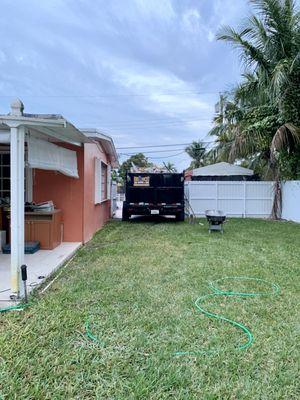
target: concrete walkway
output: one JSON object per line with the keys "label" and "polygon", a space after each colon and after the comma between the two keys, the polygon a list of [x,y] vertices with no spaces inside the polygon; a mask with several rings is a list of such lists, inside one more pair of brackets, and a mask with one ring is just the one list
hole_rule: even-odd
{"label": "concrete walkway", "polygon": [[[25,255],[25,263],[28,267],[27,272],[28,275],[27,288],[29,292],[38,285],[42,283],[48,276],[61,266],[74,255],[77,250],[82,244],[77,242],[73,243],[64,242],[53,250],[40,250],[34,254]],[[10,305],[15,304],[10,298],[11,293],[10,288],[10,255],[0,254],[0,309]]]}

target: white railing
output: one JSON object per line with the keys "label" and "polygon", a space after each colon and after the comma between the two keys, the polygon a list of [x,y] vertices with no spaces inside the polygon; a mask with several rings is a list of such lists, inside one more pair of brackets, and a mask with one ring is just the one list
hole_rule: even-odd
{"label": "white railing", "polygon": [[196,216],[204,216],[206,210],[216,209],[224,212],[227,216],[234,217],[268,218],[271,214],[273,202],[274,194],[273,188],[275,183],[271,182],[226,181],[191,181],[185,183],[185,194]]}

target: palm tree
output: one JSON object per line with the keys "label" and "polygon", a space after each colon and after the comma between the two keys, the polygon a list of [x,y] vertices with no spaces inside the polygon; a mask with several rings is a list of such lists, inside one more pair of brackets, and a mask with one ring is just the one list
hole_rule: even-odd
{"label": "palm tree", "polygon": [[300,158],[300,15],[293,0],[250,0],[258,13],[246,21],[245,25],[239,32],[230,27],[224,27],[217,38],[227,42],[238,49],[240,57],[244,63],[244,69],[243,80],[233,91],[220,98],[219,109],[214,121],[216,125],[210,133],[216,136],[216,145],[213,151],[217,159],[227,158],[231,161],[239,159],[249,160],[249,164],[263,166],[267,174],[271,172],[273,178],[279,181],[288,165],[295,155]]}
{"label": "palm tree", "polygon": [[190,165],[190,169],[193,169],[201,167],[205,165],[206,155],[207,157],[206,148],[203,143],[200,139],[199,141],[194,141],[187,147],[186,147],[185,151],[192,159],[192,161]]}
{"label": "palm tree", "polygon": [[164,163],[166,162],[163,162],[164,167],[166,168],[168,172],[172,173],[176,173],[177,171],[177,170],[174,164],[168,161],[169,162]]}

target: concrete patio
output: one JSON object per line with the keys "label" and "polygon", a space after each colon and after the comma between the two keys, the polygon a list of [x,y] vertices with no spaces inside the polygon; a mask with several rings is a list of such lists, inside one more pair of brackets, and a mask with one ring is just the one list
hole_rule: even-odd
{"label": "concrete patio", "polygon": [[[52,273],[61,266],[73,256],[78,248],[82,245],[78,242],[72,243],[64,242],[53,250],[39,250],[36,254],[25,255],[25,263],[29,269],[27,270],[28,276],[27,287],[29,292],[44,281]],[[0,254],[0,309],[13,304],[15,303],[10,298],[11,293],[10,286],[10,255]]]}

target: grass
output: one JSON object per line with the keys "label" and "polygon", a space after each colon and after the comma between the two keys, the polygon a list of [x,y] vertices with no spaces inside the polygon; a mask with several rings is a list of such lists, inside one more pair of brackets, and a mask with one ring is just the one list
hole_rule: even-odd
{"label": "grass", "polygon": [[[86,245],[47,292],[41,297],[37,292],[32,299],[32,306],[23,312],[0,314],[0,398],[9,399],[185,399],[298,399],[300,394],[299,379],[299,337],[297,340],[297,309],[299,297],[300,226],[294,223],[251,220],[230,220],[223,235],[216,233],[208,235],[206,223],[202,220],[204,225],[180,223],[111,222]],[[254,345],[242,352],[234,349],[247,339],[238,329],[196,313],[193,303],[198,296],[209,293],[207,282],[224,276],[253,276],[277,283],[281,288],[280,295],[248,299],[217,297],[206,300],[206,308],[243,323],[250,328],[255,337]],[[213,355],[206,354],[196,357],[173,357],[173,351],[196,350],[217,349]],[[98,345],[86,339],[84,324],[90,318],[93,331],[105,345]],[[264,290],[257,284],[248,281],[246,290]],[[230,289],[242,289],[238,281]]]}

